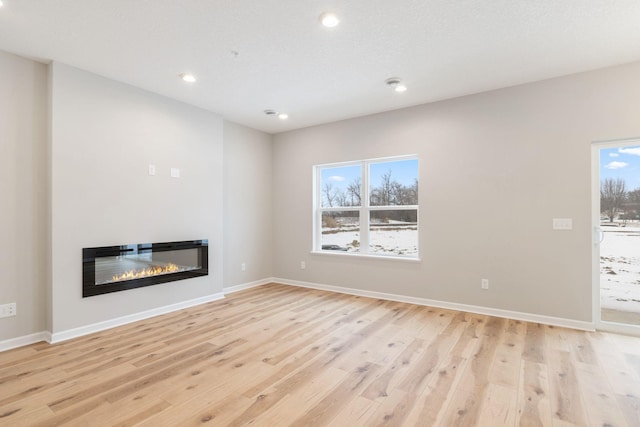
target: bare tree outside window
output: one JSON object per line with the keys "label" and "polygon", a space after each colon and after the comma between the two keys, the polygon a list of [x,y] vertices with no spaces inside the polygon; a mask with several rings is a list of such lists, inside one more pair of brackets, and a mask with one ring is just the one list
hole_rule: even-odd
{"label": "bare tree outside window", "polygon": [[352,206],[360,206],[362,202],[361,199],[361,179],[358,177],[353,179],[351,183],[347,187],[347,191],[351,205]]}
{"label": "bare tree outside window", "polygon": [[621,212],[622,208],[627,196],[626,188],[626,184],[624,180],[620,178],[615,179],[611,178],[607,178],[601,181],[600,190],[600,197],[601,213],[605,214],[609,219],[610,222],[613,222],[619,212]]}
{"label": "bare tree outside window", "polygon": [[418,159],[412,156],[397,158],[366,160],[351,163],[316,166],[316,197],[314,250],[325,251],[397,256],[418,258]]}
{"label": "bare tree outside window", "polygon": [[328,207],[333,207],[334,205],[334,200],[336,199],[337,195],[337,190],[333,188],[333,185],[329,182],[325,182],[327,183],[324,183],[322,191],[323,191],[323,206]]}
{"label": "bare tree outside window", "polygon": [[627,196],[624,204],[623,205],[624,215],[623,219],[628,220],[640,220],[640,188],[627,192]]}

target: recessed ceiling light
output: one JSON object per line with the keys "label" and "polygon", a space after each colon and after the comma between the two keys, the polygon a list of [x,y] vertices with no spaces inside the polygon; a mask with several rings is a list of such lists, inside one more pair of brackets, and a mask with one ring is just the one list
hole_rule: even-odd
{"label": "recessed ceiling light", "polygon": [[385,83],[395,91],[398,92],[404,92],[408,89],[407,88],[398,77],[393,77],[386,80]]}
{"label": "recessed ceiling light", "polygon": [[189,83],[193,83],[196,82],[196,78],[193,74],[187,73],[180,73],[179,76],[182,80]]}
{"label": "recessed ceiling light", "polygon": [[280,113],[272,109],[267,109],[263,110],[264,114],[268,116],[277,116],[279,119],[284,120],[288,119],[289,115],[286,113]]}
{"label": "recessed ceiling light", "polygon": [[334,27],[338,25],[340,21],[336,14],[332,12],[326,12],[320,15],[320,22],[321,22],[323,26],[330,28]]}

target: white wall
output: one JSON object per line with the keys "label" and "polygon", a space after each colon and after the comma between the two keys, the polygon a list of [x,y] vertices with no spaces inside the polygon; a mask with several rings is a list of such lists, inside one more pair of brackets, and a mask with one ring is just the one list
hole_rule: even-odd
{"label": "white wall", "polygon": [[0,304],[17,302],[17,316],[0,319],[0,341],[43,331],[46,326],[45,290],[46,276],[45,260],[47,252],[46,235],[46,199],[47,99],[47,66],[8,53],[0,52],[0,134]]}
{"label": "white wall", "polygon": [[[47,331],[55,333],[219,293],[226,286],[240,285],[272,277],[271,136],[233,123],[225,123],[214,114],[57,63],[50,67],[0,51],[1,90],[0,105],[0,188],[5,196],[0,211],[0,230],[3,244],[0,260],[0,303],[18,302],[18,317],[0,319],[0,343]],[[189,239],[210,238],[210,273],[208,277],[81,299],[81,247],[90,246]],[[182,179],[169,178],[169,167],[181,167]],[[147,164],[156,164],[158,173],[154,178],[147,175]],[[240,271],[240,263],[246,263],[246,271]]]}
{"label": "white wall", "polygon": [[[48,330],[57,332],[214,294],[224,287],[274,277],[498,308],[585,321],[591,321],[590,232],[590,142],[640,136],[640,85],[636,84],[640,63],[633,64],[270,136],[232,123],[225,123],[215,114],[59,64],[53,64],[49,82],[45,65],[0,52],[0,200],[0,303],[18,302],[18,317],[0,320],[0,341]],[[411,153],[421,156],[421,264],[311,255],[311,168],[314,164]],[[89,298],[81,299],[81,247],[187,239],[210,238],[210,276]],[[552,217],[573,217],[574,231],[551,231]],[[181,167],[182,178],[176,181],[168,176],[170,167]],[[479,278],[491,279],[490,291],[480,291]],[[147,164],[156,164],[159,175],[148,177]],[[48,112],[50,116],[51,138],[47,144]],[[299,261],[306,260],[307,270],[299,270]],[[27,265],[24,255],[35,256]]]}
{"label": "white wall", "polygon": [[[52,333],[58,332],[222,292],[222,246],[223,155],[222,118],[212,113],[54,62],[52,66],[51,213],[52,257]],[[81,248],[134,243],[175,241],[209,238],[209,276],[86,298],[82,298]],[[170,178],[170,167],[180,167],[181,179]],[[148,164],[156,164],[157,176],[148,176]]]}
{"label": "white wall", "polygon": [[[272,219],[272,146],[271,135],[230,122],[224,121],[224,286],[229,287],[258,281],[272,276],[272,248],[273,244]],[[244,262],[246,271],[240,270]]]}
{"label": "white wall", "polygon": [[[591,285],[590,146],[593,141],[640,136],[640,86],[637,82],[640,63],[627,65],[370,116],[279,134],[274,137],[274,274],[280,278],[466,304],[590,322],[592,315]],[[418,153],[420,161],[420,233],[421,263],[382,261],[310,254],[312,234],[312,165],[317,164],[397,155]],[[573,218],[573,231],[553,231],[551,227],[553,217]],[[490,279],[490,291],[480,290],[480,278]],[[301,259],[307,262],[306,271],[299,268]]]}

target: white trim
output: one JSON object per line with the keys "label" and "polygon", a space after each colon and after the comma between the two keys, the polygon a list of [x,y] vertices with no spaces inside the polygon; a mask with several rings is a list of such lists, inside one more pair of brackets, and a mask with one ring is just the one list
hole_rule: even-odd
{"label": "white trim", "polygon": [[[0,352],[42,341],[48,342],[52,344],[145,319],[202,304],[222,299],[228,294],[265,285],[270,283],[274,283],[360,296],[454,310],[511,319],[588,331],[595,330],[594,323],[513,311],[436,300],[335,286],[271,277],[225,288],[223,292],[134,314],[52,334],[47,331],[36,333],[21,337],[0,341]],[[627,329],[626,325],[607,323],[603,330],[613,332],[631,334],[637,333],[637,329]]]}
{"label": "white trim", "polygon": [[381,157],[369,159],[361,159],[339,162],[326,163],[322,164],[315,165],[315,167],[343,167],[355,165],[361,165],[364,161],[372,163],[382,163],[394,161],[417,159],[420,156],[416,153],[412,154],[400,155],[393,156]]}
{"label": "white trim", "polygon": [[570,328],[579,330],[590,331],[595,331],[595,326],[593,322],[580,321],[571,319],[561,318],[507,310],[457,303],[400,295],[342,287],[290,280],[278,278],[274,278],[273,282],[287,285],[328,291],[366,297],[414,304],[492,316],[543,324]]}
{"label": "white trim", "polygon": [[0,341],[0,352],[1,352],[28,345],[43,341],[50,342],[51,334],[45,331],[11,339]]}
{"label": "white trim", "polygon": [[591,267],[592,289],[592,318],[597,328],[602,327],[601,320],[600,285],[600,243],[599,234],[602,232],[600,226],[600,149],[604,147],[604,144],[594,143],[591,148],[591,209],[592,223],[591,238],[592,260]]}
{"label": "white trim", "polygon": [[223,291],[214,294],[165,306],[104,321],[64,331],[52,333],[50,342],[55,343],[86,335],[141,320],[191,307],[202,304],[222,299],[224,295]]}
{"label": "white trim", "polygon": [[597,140],[593,141],[593,144],[597,144],[601,148],[612,148],[620,146],[627,146],[638,145],[640,142],[640,137],[630,137],[628,138],[617,139]]}
{"label": "white trim", "polygon": [[592,317],[597,329],[602,331],[609,332],[640,336],[640,327],[636,325],[604,321],[603,322],[601,314],[600,265],[600,240],[595,236],[600,228],[600,150],[609,148],[635,146],[640,144],[640,137],[624,138],[626,139],[593,141],[591,145],[591,197],[592,219]]}
{"label": "white trim", "polygon": [[249,289],[267,284],[273,282],[274,278],[267,278],[255,281],[237,285],[226,287],[222,289],[225,295],[244,290]]}
{"label": "white trim", "polygon": [[[380,256],[374,252],[369,252],[370,237],[371,231],[370,215],[372,211],[415,210],[417,217],[416,226],[419,234],[419,205],[398,205],[372,206],[370,200],[371,194],[370,189],[371,165],[393,162],[415,160],[418,164],[418,181],[420,176],[419,169],[420,157],[416,154],[370,159],[364,159],[353,161],[315,165],[313,167],[313,189],[312,252],[320,253],[322,242],[322,213],[327,212],[359,212],[359,239],[360,251],[351,254],[358,257],[369,256],[373,257]],[[359,206],[345,206],[323,207],[322,172],[329,169],[349,167],[360,166],[361,178],[361,198]],[[419,243],[417,240],[416,245],[417,252],[419,255]]]}
{"label": "white trim", "polygon": [[638,337],[640,336],[640,328],[638,325],[617,323],[613,322],[601,321],[603,320],[599,319],[599,323],[596,328],[600,331],[628,335]]}
{"label": "white trim", "polygon": [[334,251],[325,250],[321,251],[311,251],[310,254],[313,255],[328,256],[347,257],[351,257],[354,259],[368,259],[378,261],[382,260],[407,262],[420,263],[422,258],[417,257],[413,257],[405,256],[407,257],[380,254],[378,255],[372,253],[366,254],[357,253],[342,251]]}
{"label": "white trim", "polygon": [[224,288],[223,292],[214,294],[208,296],[166,306],[118,318],[52,334],[51,332],[45,331],[11,339],[0,341],[0,352],[44,341],[51,344],[86,335],[159,315],[165,314],[198,305],[218,300],[223,299],[225,295],[247,289],[253,288],[273,282],[274,278],[265,278],[265,279]]}

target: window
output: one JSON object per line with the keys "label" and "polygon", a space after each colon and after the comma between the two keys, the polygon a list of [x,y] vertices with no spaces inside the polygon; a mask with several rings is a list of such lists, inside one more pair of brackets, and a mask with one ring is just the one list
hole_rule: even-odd
{"label": "window", "polygon": [[317,252],[418,258],[418,159],[414,156],[399,157],[315,166],[314,201],[314,251]]}

